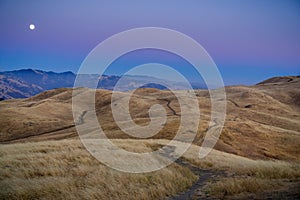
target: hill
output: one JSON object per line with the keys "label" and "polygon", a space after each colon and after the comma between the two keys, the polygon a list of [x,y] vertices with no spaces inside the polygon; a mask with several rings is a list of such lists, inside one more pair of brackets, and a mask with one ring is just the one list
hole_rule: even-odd
{"label": "hill", "polygon": [[[270,159],[299,160],[300,149],[296,147],[300,144],[300,128],[299,124],[300,116],[300,106],[297,100],[300,94],[300,77],[295,77],[293,82],[281,82],[274,86],[259,84],[251,87],[241,86],[226,87],[227,97],[227,113],[226,122],[220,139],[215,148],[219,150],[234,154],[251,158]],[[71,109],[72,93],[72,89],[65,88],[47,91],[30,98],[24,99],[2,101],[0,105],[1,113],[0,125],[1,129],[0,141],[4,143],[22,141],[37,141],[51,139],[60,139],[72,137],[78,137],[74,127],[74,122]],[[149,123],[148,110],[152,104],[160,104],[164,106],[168,114],[168,120],[163,129],[156,135],[152,138],[161,139],[172,139],[176,133],[180,118],[176,113],[180,113],[180,107],[174,95],[170,91],[145,88],[142,88],[137,90],[131,98],[131,114],[135,122],[141,125]],[[98,90],[96,96],[96,109],[98,118],[104,130],[110,138],[132,138],[119,129],[112,116],[110,101],[111,95],[111,91],[105,90]],[[196,90],[201,111],[201,121],[199,125],[199,129],[194,143],[200,145],[206,132],[210,118],[210,102],[208,90]],[[89,89],[76,89],[79,95],[88,95]],[[128,95],[124,91],[123,95]],[[168,107],[166,102],[170,102]]]}
{"label": "hill", "polygon": [[[221,136],[212,152],[202,160],[198,158],[199,148],[208,129],[210,118],[210,99],[208,90],[195,90],[198,100],[201,113],[198,132],[192,146],[182,157],[166,168],[153,173],[137,174],[122,173],[105,166],[90,155],[79,140],[75,127],[72,112],[72,95],[84,102],[91,93],[91,89],[85,88],[63,88],[46,91],[26,99],[11,99],[0,102],[0,189],[0,198],[6,199],[10,198],[21,199],[43,198],[47,199],[60,198],[77,198],[90,199],[94,197],[117,199],[155,199],[159,198],[182,199],[232,199],[299,199],[300,156],[300,107],[298,99],[300,94],[300,77],[290,77],[288,78],[275,78],[253,86],[236,86],[226,87],[227,99],[227,117]],[[113,119],[111,109],[111,91],[98,89],[95,98],[96,102],[95,106],[98,120],[105,133],[113,143],[131,152],[150,152],[168,144],[176,134],[180,121],[181,110],[176,98],[171,91],[152,88],[140,88],[134,92],[130,100],[130,115],[138,125],[147,125],[149,121],[149,108],[155,104],[160,104],[165,108],[167,115],[167,120],[158,134],[146,139],[137,139],[122,132]],[[88,108],[81,107],[76,111],[75,120],[79,127],[88,130],[88,134],[96,134],[94,125],[89,123],[92,116]],[[122,104],[122,98],[113,101],[115,105]],[[175,93],[184,95],[189,91],[174,91]],[[128,96],[129,92],[119,92],[124,97]],[[175,153],[177,147],[171,152]]]}

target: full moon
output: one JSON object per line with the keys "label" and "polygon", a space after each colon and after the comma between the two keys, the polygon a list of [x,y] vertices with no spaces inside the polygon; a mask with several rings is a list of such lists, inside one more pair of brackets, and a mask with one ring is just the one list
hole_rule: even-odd
{"label": "full moon", "polygon": [[29,28],[31,29],[29,30],[34,30],[35,29],[35,25],[34,24],[30,24]]}

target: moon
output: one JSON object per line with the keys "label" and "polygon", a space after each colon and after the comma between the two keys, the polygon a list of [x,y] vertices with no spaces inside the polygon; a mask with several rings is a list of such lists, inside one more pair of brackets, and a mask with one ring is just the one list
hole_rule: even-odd
{"label": "moon", "polygon": [[35,29],[35,25],[34,24],[30,24],[29,26],[30,30],[34,30]]}

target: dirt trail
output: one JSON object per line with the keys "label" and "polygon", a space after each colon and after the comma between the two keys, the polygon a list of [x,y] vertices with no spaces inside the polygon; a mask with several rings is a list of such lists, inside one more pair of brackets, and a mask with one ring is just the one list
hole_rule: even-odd
{"label": "dirt trail", "polygon": [[170,106],[171,100],[167,99],[159,99],[157,100],[162,100],[167,102],[166,106],[172,111],[173,115],[180,116],[182,115],[179,114]]}
{"label": "dirt trail", "polygon": [[197,181],[189,188],[187,190],[180,193],[178,195],[171,198],[169,199],[172,200],[183,200],[192,199],[199,195],[198,191],[205,185],[206,181],[213,177],[213,176],[217,173],[210,170],[207,170],[201,169],[192,165],[188,162],[182,159],[178,159],[177,161],[176,159],[176,163],[184,167],[186,167],[190,169],[193,173],[199,177]]}
{"label": "dirt trail", "polygon": [[[218,172],[210,170],[205,170],[200,168],[193,165],[187,161],[181,158],[180,158],[175,161],[175,163],[176,163],[183,167],[185,167],[191,170],[194,174],[198,176],[198,179],[191,187],[175,196],[168,198],[170,200],[186,200],[195,198],[199,199],[199,190],[205,185],[206,181],[213,177],[220,175],[221,175],[222,172]],[[165,146],[161,149],[164,150],[159,154],[170,159],[174,159],[175,158],[171,155],[175,150],[176,147],[172,146]]]}
{"label": "dirt trail", "polygon": [[32,137],[38,137],[43,135],[50,134],[64,130],[65,130],[75,127],[75,125],[70,125],[66,126],[59,128],[48,131],[37,133],[32,134],[23,136],[21,137],[9,139],[1,141],[0,144],[7,144],[12,142],[21,141],[25,139],[28,139]]}
{"label": "dirt trail", "polygon": [[23,136],[16,139],[14,138],[6,140],[1,141],[0,144],[7,144],[13,142],[21,141],[26,139],[38,137],[45,135],[53,134],[60,131],[70,129],[75,127],[75,125],[80,125],[84,123],[84,117],[88,111],[89,110],[84,110],[79,116],[76,122],[74,123],[76,124],[71,124],[72,125],[65,126],[58,128],[47,131],[32,134]]}
{"label": "dirt trail", "polygon": [[175,110],[170,106],[171,101],[170,100],[166,100],[167,102],[167,107],[171,110],[174,115],[180,116],[180,114],[177,114]]}

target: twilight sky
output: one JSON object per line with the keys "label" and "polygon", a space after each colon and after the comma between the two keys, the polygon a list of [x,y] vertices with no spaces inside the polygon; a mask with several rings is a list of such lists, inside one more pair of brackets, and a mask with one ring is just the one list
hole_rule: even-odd
{"label": "twilight sky", "polygon": [[[149,26],[169,28],[179,31],[193,38],[203,46],[216,63],[226,85],[237,84],[253,84],[272,76],[295,75],[300,75],[300,1],[261,0],[241,1],[237,0],[221,1],[179,1],[169,0],[161,1],[157,0],[149,1],[104,1],[28,0],[24,1],[14,0],[0,0],[0,71],[30,68],[59,72],[66,71],[72,71],[76,73],[87,54],[100,42],[114,34],[129,29]],[[137,64],[153,61],[169,64],[175,68],[179,68],[185,75],[193,77],[193,72],[185,61],[177,60],[176,56],[163,52],[149,50],[133,53],[116,60],[117,66],[112,67],[111,73],[117,74]],[[35,24],[35,30],[29,30],[29,24]]]}

